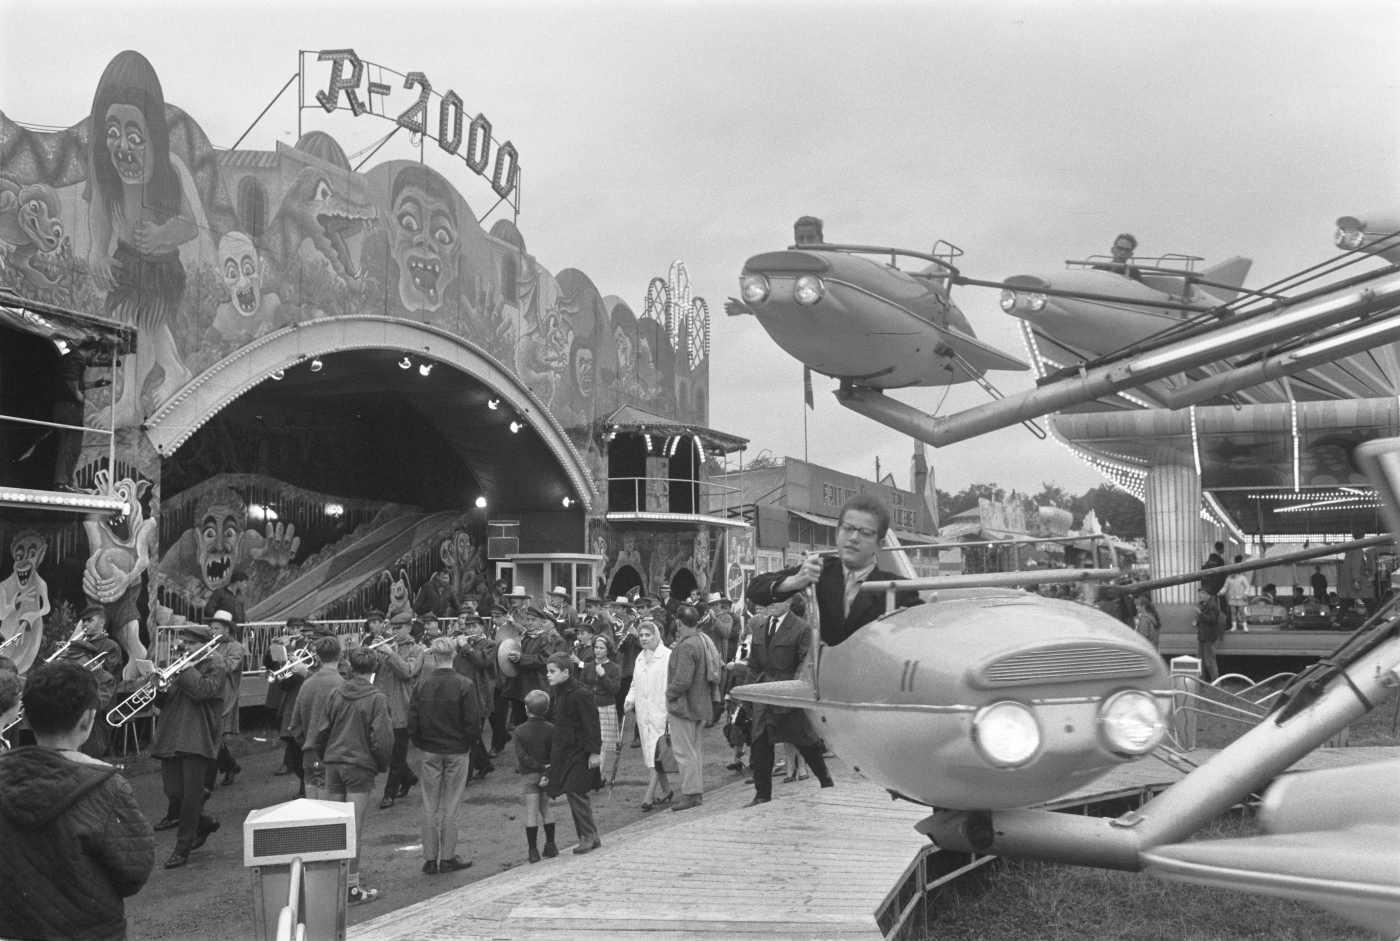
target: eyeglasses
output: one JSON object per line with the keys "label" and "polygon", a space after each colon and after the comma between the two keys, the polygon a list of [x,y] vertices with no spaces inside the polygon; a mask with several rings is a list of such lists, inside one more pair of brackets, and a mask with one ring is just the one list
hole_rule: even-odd
{"label": "eyeglasses", "polygon": [[875,530],[857,527],[844,523],[839,526],[837,531],[839,536],[848,538],[854,535],[858,535],[863,539],[869,541],[875,540],[878,536],[878,532]]}

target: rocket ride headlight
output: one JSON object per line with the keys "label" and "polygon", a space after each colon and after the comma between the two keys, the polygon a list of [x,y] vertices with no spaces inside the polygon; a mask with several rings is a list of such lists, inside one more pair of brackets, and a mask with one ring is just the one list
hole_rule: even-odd
{"label": "rocket ride headlight", "polygon": [[1338,227],[1334,237],[1334,242],[1337,247],[1348,251],[1359,249],[1364,241],[1365,233],[1360,229],[1345,227]]}
{"label": "rocket ride headlight", "polygon": [[793,295],[796,302],[804,306],[812,306],[820,302],[825,294],[825,286],[821,279],[813,275],[803,275],[795,280]]}
{"label": "rocket ride headlight", "polygon": [[770,291],[769,282],[763,274],[750,273],[741,276],[741,295],[744,301],[749,304],[760,304],[768,299]]}
{"label": "rocket ride headlight", "polygon": [[1002,290],[999,302],[1002,310],[1009,313],[1015,310],[1038,312],[1043,310],[1047,302],[1045,294],[1036,293],[1023,294],[1009,290]]}
{"label": "rocket ride headlight", "polygon": [[1098,727],[1102,739],[1109,749],[1121,755],[1138,756],[1151,751],[1162,739],[1165,733],[1165,724],[1157,698],[1142,690],[1125,690],[1110,696],[1099,709]]}
{"label": "rocket ride headlight", "polygon": [[1017,300],[1017,294],[1013,291],[1005,289],[1001,291],[999,302],[1001,308],[1008,313],[1015,308]]}
{"label": "rocket ride headlight", "polygon": [[1002,701],[983,707],[974,715],[972,723],[972,740],[979,754],[993,766],[1008,769],[1024,766],[1038,754],[1042,743],[1042,734],[1038,721],[1030,708],[1021,703],[1013,701]]}

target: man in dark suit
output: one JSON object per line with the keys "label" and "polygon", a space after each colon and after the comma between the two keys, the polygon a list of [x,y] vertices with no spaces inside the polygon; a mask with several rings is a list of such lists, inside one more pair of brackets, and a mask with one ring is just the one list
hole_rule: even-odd
{"label": "man in dark suit", "polygon": [[[820,741],[804,711],[755,703],[752,707],[751,760],[754,775],[755,795],[749,806],[771,801],[775,743],[786,742],[795,745],[824,788],[835,786],[826,766]],[[805,612],[801,596],[796,596],[789,603],[773,605],[766,616],[755,619],[751,651],[748,663],[749,683],[792,680],[810,651],[811,633],[809,625],[799,614]]]}
{"label": "man in dark suit", "polygon": [[[747,595],[756,605],[765,606],[784,601],[815,584],[822,642],[830,647],[839,644],[861,627],[886,613],[884,594],[859,592],[859,585],[867,580],[880,581],[899,579],[899,575],[877,568],[875,559],[878,549],[889,528],[890,516],[888,508],[874,495],[863,493],[852,498],[842,507],[837,532],[838,551],[834,557],[823,558],[814,552],[800,566],[758,575],[749,583]],[[916,591],[901,591],[896,596],[897,608],[920,604]]]}

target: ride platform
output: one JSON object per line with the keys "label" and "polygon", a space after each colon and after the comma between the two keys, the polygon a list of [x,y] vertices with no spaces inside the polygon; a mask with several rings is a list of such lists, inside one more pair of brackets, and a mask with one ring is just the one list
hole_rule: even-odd
{"label": "ride platform", "polygon": [[[729,938],[804,941],[884,938],[877,916],[888,926],[905,921],[900,887],[932,844],[914,829],[929,809],[890,798],[889,794],[834,761],[835,789],[819,790],[814,779],[794,784],[775,783],[773,802],[749,808],[753,788],[735,783],[708,794],[702,807],[677,813],[659,809],[652,817],[605,835],[602,849],[577,857],[562,840],[560,858],[518,867],[352,927],[347,936],[355,941],[607,941],[620,938],[701,941]],[[1048,806],[1060,808],[1151,796],[1183,775],[1155,759],[1128,764]],[[1387,759],[1400,754],[1396,748],[1318,749],[1294,767],[1300,770]],[[565,805],[555,808],[561,837],[573,834]],[[1202,749],[1190,754],[1201,764],[1215,752]]]}

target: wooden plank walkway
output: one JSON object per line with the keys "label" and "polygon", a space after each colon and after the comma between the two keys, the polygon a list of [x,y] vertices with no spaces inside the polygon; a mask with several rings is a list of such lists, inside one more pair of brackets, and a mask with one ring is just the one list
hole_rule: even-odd
{"label": "wooden plank walkway", "polygon": [[[811,783],[776,787],[773,803],[745,809],[753,788],[734,784],[708,795],[702,808],[680,813],[664,812],[606,835],[603,849],[577,858],[565,848],[560,858],[514,869],[352,927],[347,936],[358,941],[599,941],[642,937],[662,941],[717,941],[722,938],[821,941],[828,939],[880,939],[873,915],[916,854],[929,843],[912,828],[929,813],[926,808],[890,798],[885,791],[834,763],[838,788],[823,791]],[[1125,765],[1054,805],[1169,784],[1182,775],[1159,761],[1149,760]],[[1400,757],[1400,748],[1318,749],[1294,767],[1298,771]],[[572,832],[565,804],[556,809],[561,836]],[[1200,749],[1190,757],[1204,764],[1215,752]]]}

